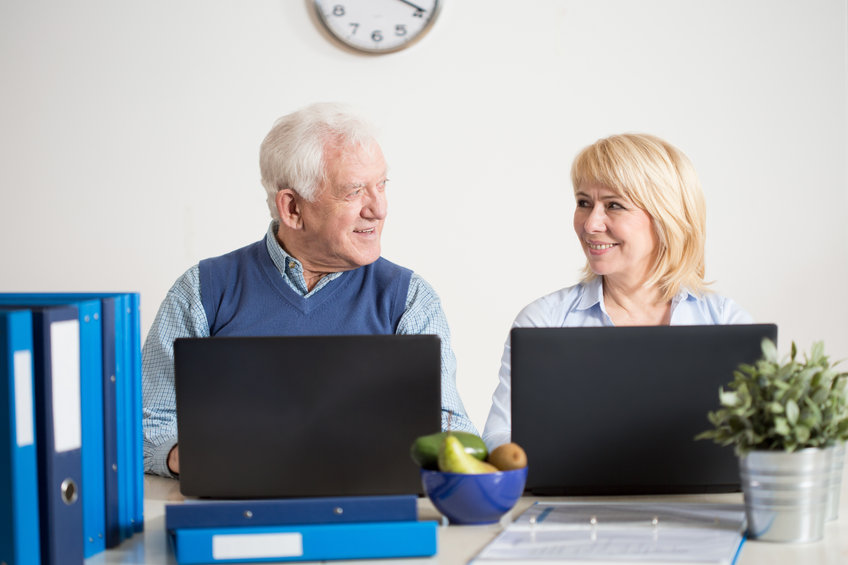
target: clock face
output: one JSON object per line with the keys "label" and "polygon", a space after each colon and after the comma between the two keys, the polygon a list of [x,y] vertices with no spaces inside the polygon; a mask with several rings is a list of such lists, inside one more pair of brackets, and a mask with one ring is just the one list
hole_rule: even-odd
{"label": "clock face", "polygon": [[439,0],[314,0],[314,5],[318,18],[331,35],[345,45],[358,51],[370,53],[387,53],[397,51],[409,46],[426,34],[436,19],[440,6]]}

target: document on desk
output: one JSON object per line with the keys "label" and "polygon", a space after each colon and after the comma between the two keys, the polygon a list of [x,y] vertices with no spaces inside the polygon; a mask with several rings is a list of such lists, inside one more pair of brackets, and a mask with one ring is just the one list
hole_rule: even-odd
{"label": "document on desk", "polygon": [[746,520],[744,506],[739,504],[674,503],[537,502],[523,513],[480,552],[470,563],[476,564],[493,563],[503,564],[510,563],[590,563],[594,565],[609,563],[712,564],[731,565],[735,563],[745,539]]}

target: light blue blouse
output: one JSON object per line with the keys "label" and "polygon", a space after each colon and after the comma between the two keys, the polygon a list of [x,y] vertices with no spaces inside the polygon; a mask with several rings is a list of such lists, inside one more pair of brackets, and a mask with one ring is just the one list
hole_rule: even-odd
{"label": "light blue blouse", "polygon": [[[583,283],[568,287],[542,297],[529,304],[517,315],[512,327],[586,327],[615,326],[604,307],[602,281],[599,277],[588,283]],[[683,289],[672,299],[670,325],[719,325],[752,323],[751,316],[730,299],[711,293],[700,296]],[[492,403],[482,437],[490,450],[497,446],[511,441],[511,353],[509,337],[507,337],[502,357],[499,382],[492,399]]]}

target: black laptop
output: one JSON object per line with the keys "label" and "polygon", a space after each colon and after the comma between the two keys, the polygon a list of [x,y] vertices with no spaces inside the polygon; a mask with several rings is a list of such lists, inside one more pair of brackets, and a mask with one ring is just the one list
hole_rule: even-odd
{"label": "black laptop", "polygon": [[243,498],[411,494],[422,493],[419,470],[408,453],[415,437],[439,431],[441,420],[440,338],[432,335],[361,335],[351,336],[182,338],[174,341],[175,379],[180,465],[180,489],[183,495],[196,497]]}
{"label": "black laptop", "polygon": [[592,495],[726,492],[740,490],[738,463],[732,447],[721,447],[709,440],[693,440],[697,434],[711,427],[706,413],[719,407],[718,389],[731,381],[733,371],[741,362],[752,363],[760,358],[762,338],[777,339],[777,326],[772,324],[713,326],[598,327],[566,328],[514,328],[511,333],[511,380],[512,440],[524,448],[529,458],[527,489],[536,495]]}

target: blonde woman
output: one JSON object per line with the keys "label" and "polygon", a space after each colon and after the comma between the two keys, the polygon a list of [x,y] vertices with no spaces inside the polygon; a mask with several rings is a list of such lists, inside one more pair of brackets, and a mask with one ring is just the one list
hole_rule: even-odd
{"label": "blonde woman", "polygon": [[[640,134],[623,134],[602,139],[582,150],[575,159],[571,173],[575,199],[574,229],[587,260],[582,282],[537,299],[522,310],[515,319],[512,327],[538,327],[743,324],[752,322],[751,317],[731,300],[710,292],[704,279],[705,203],[701,187],[691,162],[680,150],[655,136]],[[511,362],[509,338],[502,357],[499,381],[482,437],[490,449],[511,440],[510,383]]]}

